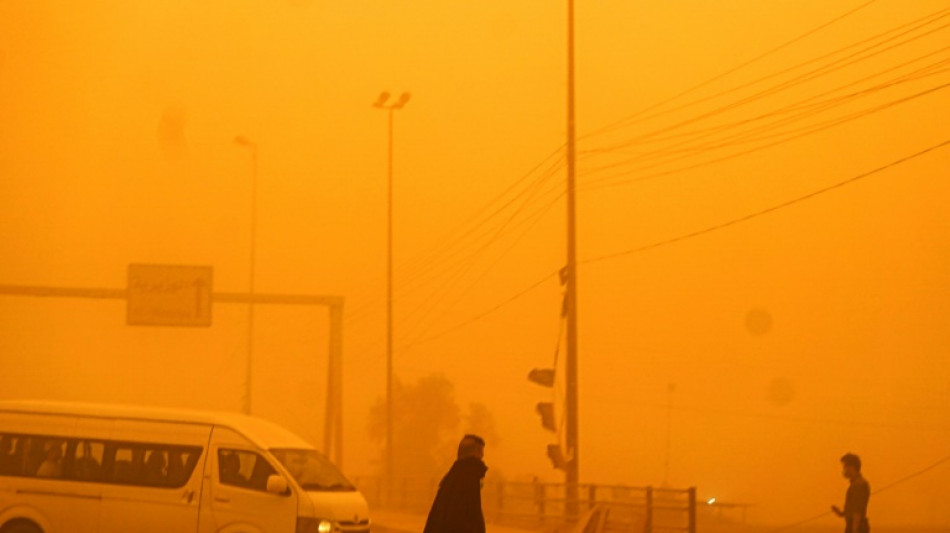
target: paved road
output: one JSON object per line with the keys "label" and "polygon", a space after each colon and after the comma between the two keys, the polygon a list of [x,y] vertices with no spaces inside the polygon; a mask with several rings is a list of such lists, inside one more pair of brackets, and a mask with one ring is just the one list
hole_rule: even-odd
{"label": "paved road", "polygon": [[[373,510],[372,514],[373,520],[373,533],[421,533],[425,524],[425,517],[415,515],[379,510]],[[498,526],[489,523],[486,528],[486,533],[536,533],[540,530],[532,530]]]}

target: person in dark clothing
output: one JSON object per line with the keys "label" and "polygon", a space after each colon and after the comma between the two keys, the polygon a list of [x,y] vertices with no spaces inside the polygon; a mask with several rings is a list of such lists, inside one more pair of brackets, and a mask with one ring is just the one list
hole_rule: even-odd
{"label": "person in dark clothing", "polygon": [[485,441],[476,435],[465,435],[459,444],[457,459],[440,483],[438,491],[433,503],[423,533],[485,533],[485,523],[481,505],[481,482],[485,475],[487,468],[483,461]]}
{"label": "person in dark clothing", "polygon": [[832,511],[838,516],[846,519],[846,528],[845,533],[869,533],[870,529],[867,517],[867,511],[870,495],[870,485],[861,473],[861,460],[857,455],[849,453],[840,458],[843,466],[843,476],[851,481],[846,496],[844,510],[832,505]]}

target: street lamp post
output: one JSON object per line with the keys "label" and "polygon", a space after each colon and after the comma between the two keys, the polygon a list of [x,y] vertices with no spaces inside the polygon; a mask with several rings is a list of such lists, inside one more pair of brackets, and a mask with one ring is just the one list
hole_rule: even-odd
{"label": "street lamp post", "polygon": [[672,439],[672,419],[673,395],[676,390],[676,384],[671,382],[667,386],[667,414],[666,437],[663,486],[668,488],[669,484],[669,477]]}
{"label": "street lamp post", "polygon": [[566,397],[565,438],[569,459],[566,470],[566,511],[569,516],[576,518],[579,514],[579,477],[580,465],[578,383],[578,328],[577,295],[576,228],[576,198],[575,181],[576,153],[575,122],[575,67],[574,0],[567,0],[567,121],[566,157],[567,179],[567,258],[565,270],[566,332]]}
{"label": "street lamp post", "polygon": [[386,441],[385,445],[386,453],[385,467],[386,473],[387,499],[391,496],[394,461],[393,418],[394,408],[393,387],[394,383],[393,372],[393,194],[393,176],[394,112],[404,107],[410,98],[410,93],[404,92],[397,100],[390,102],[390,92],[382,92],[372,106],[388,113],[388,155],[387,188],[387,248],[386,345]]}
{"label": "street lamp post", "polygon": [[[234,140],[236,144],[249,150],[251,157],[251,219],[249,265],[249,293],[253,299],[255,288],[256,254],[257,198],[258,166],[258,145],[243,135],[237,135]],[[249,302],[248,307],[247,344],[245,387],[242,410],[246,414],[251,414],[253,363],[254,306],[254,302]]]}

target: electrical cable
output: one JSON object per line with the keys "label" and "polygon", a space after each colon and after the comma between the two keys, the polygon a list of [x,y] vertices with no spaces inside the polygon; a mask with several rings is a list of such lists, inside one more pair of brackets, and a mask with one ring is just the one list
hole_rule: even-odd
{"label": "electrical cable", "polygon": [[[412,269],[427,265],[431,268],[438,260],[439,254],[443,255],[461,244],[463,240],[475,232],[492,228],[487,225],[489,220],[499,216],[512,205],[551,175],[554,171],[549,169],[542,174],[542,178],[537,179],[519,192],[515,192],[517,188],[538,172],[546,164],[563,151],[563,145],[552,152],[500,193],[495,196],[465,220],[451,230],[443,234],[429,252],[396,266],[395,273],[404,279],[400,288],[422,277],[421,273],[405,274]],[[370,302],[348,313],[345,322],[351,322],[368,308],[375,305],[385,297],[378,296]],[[551,168],[558,168],[563,157],[562,155],[551,163]],[[512,198],[505,200],[511,193],[515,193]],[[500,201],[501,205],[492,209]]]}
{"label": "electrical cable", "polygon": [[579,137],[580,140],[620,127],[623,123],[681,98],[730,75],[744,68],[760,61],[852,15],[874,4],[877,0],[871,0],[854,8],[775,47],[753,58],[692,87],[625,118],[592,131]]}
{"label": "electrical cable", "polygon": [[[838,104],[848,103],[854,99],[872,94],[905,83],[916,81],[931,76],[944,73],[947,69],[935,70],[949,63],[947,59],[943,59],[875,85],[843,95],[833,96],[837,92],[892,71],[900,69],[919,61],[950,50],[946,45],[938,50],[913,59],[863,78],[806,98],[772,111],[751,117],[738,119],[732,122],[673,134],[647,141],[653,143],[672,141],[685,137],[692,138],[672,146],[690,146],[688,143],[713,134],[738,128],[756,122],[800,111],[796,118],[804,118],[833,107]],[[635,161],[650,156],[664,155],[671,152],[671,146],[638,155]],[[759,131],[766,131],[775,127],[775,123],[759,127]],[[618,149],[614,152],[622,152],[627,149]],[[589,173],[597,173],[596,169]],[[828,97],[823,100],[818,100],[823,97]]]}
{"label": "electrical cable", "polygon": [[[522,203],[486,241],[453,266],[445,269],[434,277],[433,281],[442,277],[447,278],[439,287],[412,310],[401,317],[401,325],[419,311],[425,309],[427,316],[435,307],[429,304],[435,299],[436,303],[444,300],[448,295],[451,288],[461,282],[464,276],[476,266],[475,258],[485,252],[494,245],[500,242],[503,233],[507,230],[514,230],[528,224],[527,229],[514,239],[516,244],[539,222],[541,217],[553,206],[553,201],[546,204],[534,213],[516,223],[515,222],[536,197],[540,189],[535,189]],[[479,280],[486,275],[500,259],[478,276]],[[502,253],[502,257],[508,253],[514,247],[512,246]]]}
{"label": "electrical cable", "polygon": [[550,273],[528,286],[495,305],[467,319],[426,338],[417,341],[409,346],[415,346],[436,340],[473,323],[481,320],[523,297],[559,274],[559,270]]}
{"label": "electrical cable", "polygon": [[[489,265],[485,268],[479,276],[464,289],[460,293],[452,303],[443,309],[442,315],[444,315],[459,304],[486,276],[494,270],[507,255],[513,251],[516,247],[537,225],[558,201],[560,198],[560,195],[544,206],[534,215],[534,219],[529,224],[525,231],[518,235],[512,243]],[[434,327],[434,323],[430,322],[428,326],[422,331],[421,336]],[[434,308],[430,308],[430,311],[424,316],[430,316]],[[407,346],[411,346],[414,343],[410,342]]]}
{"label": "electrical cable", "polygon": [[[657,172],[633,178],[625,178],[633,171],[627,171],[584,183],[580,190],[587,191],[635,183],[699,168],[743,156],[795,140],[890,108],[931,94],[950,87],[950,83],[945,83],[918,93],[847,115],[809,126],[776,134],[761,137],[756,141],[766,141],[778,137],[778,139],[767,143],[734,153],[670,170]],[[662,163],[643,166],[640,170],[647,170],[662,167]]]}
{"label": "electrical cable", "polygon": [[698,230],[638,247],[594,257],[579,261],[580,264],[591,264],[621,257],[653,249],[680,242],[746,222],[814,198],[821,195],[857,182],[884,171],[950,145],[950,140],[946,140],[884,165],[858,175],[811,192],[740,217]]}
{"label": "electrical cable", "polygon": [[810,71],[735,101],[720,106],[711,110],[662,128],[642,134],[634,138],[609,147],[585,151],[585,153],[599,153],[610,152],[644,142],[661,134],[681,128],[713,117],[776,94],[793,87],[815,79],[873,57],[911,43],[928,36],[938,31],[948,28],[950,24],[946,24],[921,35],[914,36],[876,51],[873,50],[909,32],[904,32],[833,62]]}
{"label": "electrical cable", "polygon": [[[833,57],[846,51],[884,37],[892,33],[911,28],[911,29],[898,34],[899,36],[926,26],[936,21],[946,17],[950,14],[950,8],[944,8],[908,23],[903,24],[822,55],[794,65],[743,84],[735,86],[676,107],[642,117],[646,112],[658,106],[652,106],[625,119],[628,126],[688,108],[753,86],[776,77],[789,73],[806,66]],[[675,100],[679,96],[675,96],[669,100]],[[629,122],[635,118],[636,122]],[[873,46],[865,49],[870,50]],[[586,134],[585,138],[591,136]],[[692,89],[686,92],[692,92]]]}

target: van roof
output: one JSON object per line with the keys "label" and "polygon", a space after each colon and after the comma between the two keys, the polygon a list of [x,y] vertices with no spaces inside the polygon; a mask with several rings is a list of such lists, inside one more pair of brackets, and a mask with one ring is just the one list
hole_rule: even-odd
{"label": "van roof", "polygon": [[131,420],[171,422],[227,427],[240,433],[262,448],[300,448],[314,450],[314,446],[283,427],[260,418],[236,413],[125,405],[28,400],[21,401],[0,401],[0,412],[8,412]]}

